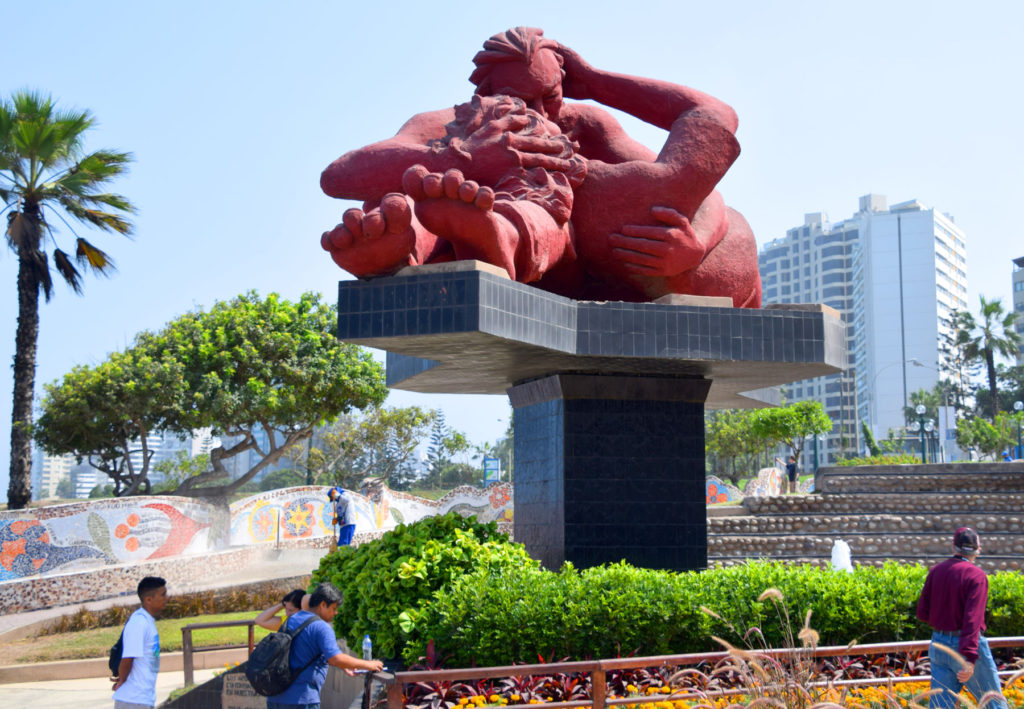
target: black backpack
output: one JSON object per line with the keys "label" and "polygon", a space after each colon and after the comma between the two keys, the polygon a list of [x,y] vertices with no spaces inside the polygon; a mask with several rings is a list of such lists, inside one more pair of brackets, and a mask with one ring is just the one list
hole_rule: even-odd
{"label": "black backpack", "polygon": [[123,653],[123,639],[124,629],[122,629],[119,639],[116,642],[111,648],[109,654],[108,666],[112,677],[117,677]]}
{"label": "black backpack", "polygon": [[286,625],[276,632],[267,635],[257,644],[249,658],[245,670],[246,676],[255,691],[262,696],[274,696],[283,692],[291,685],[296,677],[318,659],[319,654],[299,670],[293,673],[290,667],[290,652],[293,639],[311,623],[319,619],[315,614],[293,631],[285,630]]}

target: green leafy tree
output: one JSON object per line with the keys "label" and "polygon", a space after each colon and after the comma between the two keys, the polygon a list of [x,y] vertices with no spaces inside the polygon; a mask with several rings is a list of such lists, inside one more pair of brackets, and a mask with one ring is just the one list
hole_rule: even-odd
{"label": "green leafy tree", "polygon": [[832,430],[833,424],[819,401],[800,401],[785,406],[762,409],[754,411],[751,418],[751,427],[754,434],[766,440],[787,445],[798,463],[803,449],[806,436],[826,433]]}
{"label": "green leafy tree", "polygon": [[958,419],[969,413],[968,399],[971,394],[970,380],[979,372],[979,364],[969,351],[974,323],[973,316],[967,311],[954,311],[952,319],[952,336],[946,335],[940,342],[939,372],[941,380],[947,383],[950,401],[956,410]]}
{"label": "green leafy tree", "polygon": [[284,488],[300,486],[305,484],[306,478],[304,473],[293,469],[283,468],[268,473],[261,479],[258,490],[267,491]]}
{"label": "green leafy tree", "polygon": [[984,456],[996,459],[1000,452],[1016,444],[1016,420],[1012,415],[998,414],[993,423],[980,417],[961,420],[958,424],[956,435],[958,445],[964,449],[974,448]]}
{"label": "green leafy tree", "polygon": [[210,456],[206,454],[200,454],[194,457],[189,452],[182,450],[175,451],[174,458],[164,460],[154,466],[154,471],[163,474],[164,481],[155,488],[154,492],[169,492],[174,490],[186,479],[201,474],[208,469]]}
{"label": "green leafy tree", "polygon": [[148,435],[156,431],[174,427],[188,394],[182,364],[165,353],[152,353],[136,347],[111,354],[106,361],[94,366],[79,365],[57,382],[46,385],[40,415],[34,427],[35,440],[47,452],[54,455],[70,453],[111,478],[116,496],[120,496],[151,492],[148,476],[153,452],[148,445]]}
{"label": "green leafy tree", "polygon": [[[83,149],[85,133],[96,124],[90,111],[58,110],[52,99],[31,91],[17,91],[8,100],[0,101],[0,194],[7,216],[6,241],[18,259],[18,315],[13,373],[14,378],[8,504],[9,509],[23,509],[31,499],[31,434],[39,321],[39,294],[49,301],[53,292],[51,265],[76,294],[82,292],[82,269],[107,275],[113,268],[111,257],[75,232],[66,217],[108,231],[129,235],[133,225],[124,217],[135,210],[127,199],[107,191],[108,183],[125,172],[132,155],[105,149],[87,153]],[[58,246],[53,217],[58,218],[75,237],[74,257]]]}
{"label": "green leafy tree", "polygon": [[[963,321],[971,337],[966,349],[967,355],[970,359],[981,359],[985,367],[989,392],[997,392],[997,379],[996,356],[1013,357],[1017,355],[1024,344],[1024,340],[1014,329],[1018,314],[1012,310],[1005,312],[1000,298],[988,301],[984,296],[980,296],[980,306],[977,320],[969,313]],[[989,396],[989,416],[994,419],[999,410],[998,396]]]}
{"label": "green leafy tree", "polygon": [[[757,465],[756,459],[767,445],[767,441],[755,433],[751,423],[755,414],[754,410],[722,410],[707,413],[705,424],[705,451],[714,462],[713,472],[737,485],[743,477],[747,477]],[[737,468],[737,461],[741,461],[741,465]]]}
{"label": "green leafy tree", "polygon": [[55,493],[57,498],[64,499],[70,499],[75,497],[76,482],[73,476],[68,475],[61,478],[57,485]]}
{"label": "green leafy tree", "polygon": [[[129,351],[116,353],[98,367],[79,367],[49,392],[37,429],[37,440],[50,452],[71,452],[100,462],[115,481],[119,495],[149,490],[148,468],[125,476],[122,469],[131,467],[130,446],[142,445],[144,467],[153,453],[145,451],[145,434],[150,431],[168,431],[180,434],[207,427],[224,440],[231,440],[210,451],[208,470],[184,478],[173,494],[225,499],[284,456],[291,447],[310,438],[315,427],[349,411],[382,402],[387,394],[381,366],[364,349],[338,341],[334,335],[335,311],[310,293],[293,303],[272,294],[264,298],[249,292],[230,301],[216,303],[209,311],[195,311],[175,319],[158,332],[140,332]],[[255,451],[255,463],[234,480],[224,462],[246,451]],[[71,401],[78,414],[69,414],[62,401]]]}
{"label": "green leafy tree", "polygon": [[866,422],[862,421],[861,423],[862,435],[870,457],[882,456],[882,450],[876,441],[874,436]]}
{"label": "green leafy tree", "polygon": [[447,471],[456,464],[454,457],[459,454],[469,451],[470,445],[464,434],[453,430],[446,423],[443,412],[439,411],[431,430],[427,455],[427,463],[428,469],[426,479],[427,485],[436,488],[443,486]]}
{"label": "green leafy tree", "polygon": [[309,454],[309,466],[315,483],[338,485],[347,489],[358,489],[362,480],[369,476],[377,477],[390,485],[396,472],[405,470],[415,451],[431,430],[439,414],[437,410],[425,410],[419,407],[384,407],[372,406],[358,415],[346,415],[316,432]]}

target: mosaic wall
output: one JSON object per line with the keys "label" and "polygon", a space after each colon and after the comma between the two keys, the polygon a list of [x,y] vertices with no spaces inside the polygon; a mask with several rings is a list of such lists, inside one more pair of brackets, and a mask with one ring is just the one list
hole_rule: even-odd
{"label": "mosaic wall", "polygon": [[746,485],[743,492],[744,496],[749,497],[758,497],[773,496],[781,494],[783,478],[783,473],[778,468],[770,467],[759,470],[757,478],[750,480]]}
{"label": "mosaic wall", "polygon": [[[332,528],[333,507],[327,498],[328,486],[288,488],[267,492],[241,500],[231,505],[230,543],[234,546],[290,542],[321,537],[329,538],[335,532]],[[367,495],[346,491],[357,512],[356,534],[380,533],[425,517],[454,511],[465,516],[475,514],[480,521],[512,521],[512,484],[499,482],[484,490],[467,486],[456,488],[436,502],[381,487]]]}
{"label": "mosaic wall", "polygon": [[[310,543],[331,538],[333,510],[326,497],[328,487],[297,487],[262,493],[230,505],[230,524],[213,505],[188,498],[154,496],[93,500],[0,514],[0,584],[34,577],[67,573],[173,557],[201,555],[219,549],[252,545]],[[500,482],[483,490],[469,486],[455,489],[436,502],[379,487],[368,496],[349,491],[357,511],[357,534],[380,533],[427,516],[455,511],[464,515],[475,514],[483,521],[509,522],[512,518],[512,485]]]}
{"label": "mosaic wall", "polygon": [[185,498],[154,496],[97,500],[11,512],[0,513],[0,583],[32,576],[54,574],[112,565],[201,553],[211,548],[210,530],[217,515],[214,506]]}
{"label": "mosaic wall", "polygon": [[705,483],[706,504],[709,505],[742,500],[743,494],[737,487],[722,480],[716,476],[706,476]]}

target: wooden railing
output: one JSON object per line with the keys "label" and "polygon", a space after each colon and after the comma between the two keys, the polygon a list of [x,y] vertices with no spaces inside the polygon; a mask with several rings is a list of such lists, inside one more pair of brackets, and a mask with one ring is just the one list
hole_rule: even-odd
{"label": "wooden railing", "polygon": [[[420,671],[396,672],[387,692],[388,709],[403,709],[403,685],[412,683],[547,675],[559,673],[589,673],[591,677],[591,698],[586,700],[544,703],[544,709],[556,709],[587,706],[596,709],[604,709],[608,706],[659,702],[666,700],[666,695],[643,696],[607,699],[607,671],[669,666],[676,667],[696,665],[703,662],[715,663],[729,657],[728,651],[643,657],[619,658],[591,661]],[[926,651],[930,641],[911,641],[907,642],[820,647],[809,653],[817,658],[904,653]],[[930,681],[930,676],[917,676],[838,681],[830,683],[836,687],[866,686],[913,681]],[[677,699],[744,694],[747,690],[740,689],[709,691],[701,695],[674,692],[670,699]],[[988,638],[989,647],[1024,647],[1024,636]],[[791,656],[796,651],[788,649],[772,649],[754,652],[758,655],[780,658]],[[502,709],[537,709],[537,705],[521,704],[509,704]],[[822,681],[819,685],[830,684]]]}
{"label": "wooden railing", "polygon": [[[193,653],[227,649],[238,649],[247,647],[250,655],[253,651],[255,643],[255,624],[254,620],[240,620],[189,624],[181,628],[182,638],[184,680],[186,686],[194,683],[194,674]],[[192,631],[201,629],[231,627],[248,625],[248,640],[247,645],[243,644],[194,647],[192,636]]]}

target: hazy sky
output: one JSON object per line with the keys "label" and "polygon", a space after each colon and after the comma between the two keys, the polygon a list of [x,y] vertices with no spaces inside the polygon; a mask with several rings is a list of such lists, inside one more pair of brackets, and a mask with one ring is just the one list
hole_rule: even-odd
{"label": "hazy sky", "polygon": [[[1021,76],[1024,60],[1024,2],[584,2],[448,3],[238,2],[51,2],[3,4],[4,32],[0,95],[26,86],[51,93],[65,105],[93,110],[100,122],[87,147],[132,150],[136,159],[130,174],[115,185],[139,207],[134,240],[92,233],[89,238],[116,258],[119,271],[110,279],[88,278],[82,298],[58,284],[53,301],[41,307],[37,391],[79,363],[98,363],[142,329],[154,329],[187,310],[252,289],[293,298],[310,289],[335,299],[337,281],[347,277],[318,246],[321,232],[337,223],[348,205],[322,195],[317,182],[324,165],[348,150],[390,136],[414,113],[467,101],[472,57],[488,36],[514,25],[538,26],[600,68],[674,81],[714,94],[737,109],[743,153],[719,186],[728,203],[746,215],[761,245],[803,222],[804,212],[825,211],[836,221],[855,213],[859,195],[886,194],[890,204],[915,198],[952,215],[968,236],[969,305],[975,309],[979,293],[1011,303],[1011,259],[1024,255],[1019,204],[1024,193]],[[504,397],[428,396],[394,392],[388,402],[441,407],[450,423],[477,442],[499,438],[509,412]],[[6,250],[1,261],[0,360],[11,362],[16,316],[16,261]],[[0,485],[6,491],[10,426],[10,369],[0,379]],[[666,134],[628,118],[622,121],[634,136],[657,150]]]}

